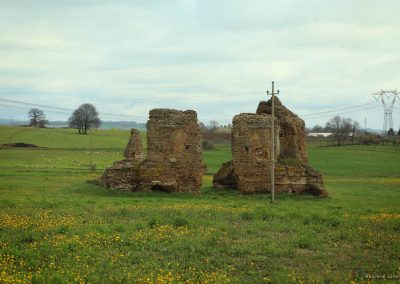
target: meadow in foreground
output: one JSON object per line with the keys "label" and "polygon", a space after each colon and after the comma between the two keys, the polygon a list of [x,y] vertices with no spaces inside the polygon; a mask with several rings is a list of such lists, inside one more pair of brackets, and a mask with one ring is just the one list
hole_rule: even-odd
{"label": "meadow in foreground", "polygon": [[[33,129],[18,127],[0,127],[0,143],[25,142],[49,148],[43,149],[0,149],[0,283],[117,283],[122,282],[161,283],[344,283],[369,281],[368,276],[400,276],[400,149],[389,146],[358,146],[330,147],[310,145],[308,150],[311,165],[322,172],[330,197],[325,199],[308,196],[277,195],[277,204],[269,204],[268,195],[241,195],[235,190],[216,190],[211,187],[212,174],[217,171],[221,163],[230,159],[230,146],[218,145],[216,150],[205,151],[204,158],[209,170],[204,177],[202,194],[134,193],[115,191],[99,187],[89,181],[97,179],[106,167],[122,157],[122,153],[129,136],[129,131],[97,131],[91,137],[75,134],[73,130],[57,129]],[[92,160],[97,166],[96,170],[89,170],[89,144],[93,147]]]}

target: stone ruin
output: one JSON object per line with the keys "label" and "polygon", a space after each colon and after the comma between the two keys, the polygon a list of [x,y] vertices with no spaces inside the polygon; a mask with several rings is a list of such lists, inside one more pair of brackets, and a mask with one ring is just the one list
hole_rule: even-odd
{"label": "stone ruin", "polygon": [[[233,117],[232,140],[232,152],[233,160],[223,164],[221,168],[213,177],[213,185],[217,188],[237,188],[243,193],[270,192],[271,172],[271,159],[270,154],[271,138],[270,134],[271,126],[271,100],[260,102],[256,114],[240,114]],[[324,197],[327,196],[320,173],[309,166],[308,162],[305,139],[306,138],[304,121],[285,107],[278,98],[275,98],[275,161],[275,192],[306,193]]]}
{"label": "stone ruin", "polygon": [[134,181],[135,179],[134,174],[135,170],[139,167],[144,158],[143,153],[143,148],[139,130],[132,129],[129,141],[126,148],[124,152],[124,160],[115,162],[111,167],[107,168],[102,177],[101,182],[104,186],[116,189],[127,190],[134,190]]}
{"label": "stone ruin", "polygon": [[143,150],[140,135],[137,130],[132,129],[130,139],[124,153],[125,159],[114,163],[111,167],[107,168],[102,177],[101,182],[104,186],[119,189],[131,191],[154,191],[177,192],[192,192],[197,193],[200,191],[202,183],[202,177],[206,170],[206,167],[202,159],[202,138],[196,112],[192,110],[182,111],[167,109],[154,109],[150,111],[148,123],[147,124],[147,156],[145,160],[143,157]]}
{"label": "stone ruin", "polygon": [[[149,119],[147,123],[147,156],[144,160],[143,148],[140,133],[132,128],[130,139],[124,153],[124,159],[116,162],[105,171],[100,182],[105,186],[117,189],[135,191],[199,192],[202,184],[202,176],[206,170],[202,157],[202,138],[196,112],[191,110],[181,111],[166,109],[155,109],[150,111]],[[271,99],[267,102],[260,102],[256,114],[240,114],[233,117],[232,142],[232,152],[233,160],[223,164],[221,169],[213,176],[213,186],[219,188],[238,188],[241,193],[270,192],[271,162],[270,152],[271,140],[270,134],[271,126]],[[281,104],[280,100],[275,97],[275,134],[275,187],[277,192],[300,193],[306,193],[321,196],[327,196],[320,173],[309,166],[306,149],[304,121]]]}
{"label": "stone ruin", "polygon": [[129,160],[136,164],[137,164],[143,161],[144,157],[143,153],[143,149],[141,137],[139,131],[135,129],[131,129],[131,133],[130,138],[126,147],[124,151],[124,155],[125,159]]}

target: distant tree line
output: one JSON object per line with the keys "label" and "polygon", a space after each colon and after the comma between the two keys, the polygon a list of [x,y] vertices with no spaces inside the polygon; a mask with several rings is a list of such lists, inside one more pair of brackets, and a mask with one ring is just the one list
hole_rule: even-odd
{"label": "distant tree line", "polygon": [[[100,126],[101,122],[98,111],[97,111],[96,107],[89,103],[85,103],[78,107],[72,114],[68,121],[69,127],[77,129],[78,133],[85,134],[92,128],[97,128]],[[28,112],[29,124],[30,126],[43,128],[50,122],[46,118],[45,114],[41,109],[35,108],[31,108]]]}
{"label": "distant tree line", "polygon": [[343,118],[339,116],[335,116],[328,121],[325,126],[326,129],[330,131],[335,138],[337,145],[339,146],[345,143],[346,143],[346,141],[350,140],[351,144],[354,144],[354,138],[360,129],[360,124],[356,121],[351,120],[353,119],[347,118]]}
{"label": "distant tree line", "polygon": [[232,126],[230,123],[225,125],[224,124],[220,124],[217,120],[212,120],[207,124],[206,124],[203,122],[199,122],[200,129],[202,133],[206,133],[225,132],[230,131],[230,130]]}
{"label": "distant tree line", "polygon": [[393,128],[390,128],[388,131],[387,135],[384,138],[382,142],[386,144],[388,143],[392,143],[395,146],[400,146],[400,128],[397,133],[397,135]]}
{"label": "distant tree line", "polygon": [[375,133],[371,133],[365,130],[366,129],[362,130],[360,124],[356,121],[349,118],[344,118],[339,116],[335,116],[328,121],[325,126],[315,125],[312,129],[307,129],[307,133],[327,133],[332,134],[328,137],[308,138],[313,140],[317,139],[320,141],[324,140],[328,143],[332,143],[339,146],[343,145],[352,144],[377,144],[384,143],[382,144],[392,143],[397,146],[400,145],[400,128],[397,133],[392,129],[382,135],[379,135]]}
{"label": "distant tree line", "polygon": [[[396,134],[393,128],[390,128],[388,131],[387,136],[390,137],[395,137],[396,135]],[[400,136],[400,127],[397,133],[397,136]]]}

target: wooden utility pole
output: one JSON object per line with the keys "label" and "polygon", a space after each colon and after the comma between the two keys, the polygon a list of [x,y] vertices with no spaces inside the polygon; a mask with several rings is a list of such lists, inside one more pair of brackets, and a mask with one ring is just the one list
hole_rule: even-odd
{"label": "wooden utility pole", "polygon": [[[275,172],[274,174],[275,166],[275,110],[274,112],[275,105],[274,107],[275,94],[278,94],[279,94],[279,90],[275,93],[274,88],[274,81],[272,81],[272,85],[271,104],[271,147],[270,151],[271,161],[271,203],[274,203],[275,187]],[[269,91],[267,91],[267,94],[269,94]]]}

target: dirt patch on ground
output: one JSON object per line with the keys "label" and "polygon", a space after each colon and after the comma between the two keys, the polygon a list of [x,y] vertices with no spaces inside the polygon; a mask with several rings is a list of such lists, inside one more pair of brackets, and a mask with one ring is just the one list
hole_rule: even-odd
{"label": "dirt patch on ground", "polygon": [[37,148],[42,149],[47,147],[43,147],[32,144],[25,143],[21,142],[16,142],[18,143],[12,143],[0,144],[0,148],[28,148],[33,149]]}

